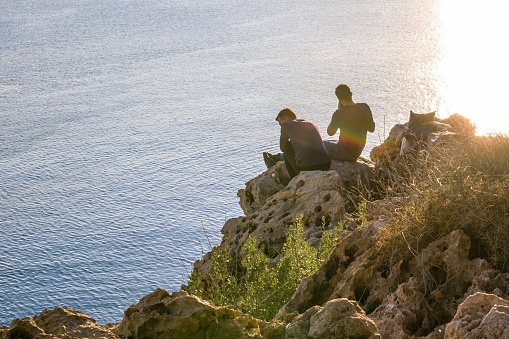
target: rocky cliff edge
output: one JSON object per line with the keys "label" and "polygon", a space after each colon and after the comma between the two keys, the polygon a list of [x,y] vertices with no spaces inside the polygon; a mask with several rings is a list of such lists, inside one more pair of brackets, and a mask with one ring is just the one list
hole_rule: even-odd
{"label": "rocky cliff edge", "polygon": [[[10,326],[0,329],[0,339],[15,338],[219,338],[284,338],[288,339],[327,338],[509,338],[509,274],[494,270],[486,260],[472,253],[472,240],[460,228],[428,244],[409,260],[387,261],[382,258],[375,243],[378,234],[392,222],[391,211],[405,206],[405,198],[384,195],[382,184],[388,173],[387,163],[395,164],[399,161],[406,125],[396,125],[384,143],[372,151],[371,158],[374,162],[362,159],[356,163],[333,162],[332,170],[305,172],[290,180],[283,164],[279,163],[248,182],[238,193],[244,216],[228,220],[222,229],[223,239],[219,247],[228,247],[233,260],[241,260],[244,254],[242,246],[250,236],[256,236],[265,247],[267,256],[276,261],[287,236],[288,228],[299,214],[303,215],[306,241],[316,247],[324,230],[346,219],[346,227],[342,238],[317,272],[302,280],[292,297],[272,321],[262,321],[228,306],[215,306],[183,291],[171,293],[159,288],[125,310],[123,320],[117,324],[100,325],[87,315],[75,310],[60,307],[46,310],[37,316],[13,320]],[[455,127],[465,124],[464,119],[457,115],[444,122],[451,127],[441,140],[446,140],[456,133]],[[206,277],[211,268],[209,253],[195,263],[195,271]],[[370,196],[362,222],[353,217],[361,197]]]}

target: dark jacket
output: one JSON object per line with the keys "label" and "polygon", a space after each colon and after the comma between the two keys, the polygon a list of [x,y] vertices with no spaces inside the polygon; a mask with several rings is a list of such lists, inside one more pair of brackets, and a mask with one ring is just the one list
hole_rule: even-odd
{"label": "dark jacket", "polygon": [[300,119],[285,122],[281,125],[280,148],[283,153],[293,152],[295,159],[296,165],[302,168],[317,165],[326,164],[330,162],[330,158],[328,153],[324,146],[318,127],[314,123]]}

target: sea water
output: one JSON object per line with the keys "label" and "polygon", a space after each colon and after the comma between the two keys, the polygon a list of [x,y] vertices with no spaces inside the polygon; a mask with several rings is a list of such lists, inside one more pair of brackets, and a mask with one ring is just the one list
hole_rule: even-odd
{"label": "sea water", "polygon": [[278,152],[279,125],[273,120],[280,109],[290,106],[299,117],[316,122],[323,135],[337,103],[333,89],[340,83],[350,84],[356,100],[371,105],[377,130],[369,136],[364,155],[387,136],[391,126],[407,121],[409,111],[428,112],[444,104],[439,89],[443,80],[437,70],[444,49],[438,15],[440,1],[374,0],[271,1],[217,0],[45,0],[3,1],[0,12],[0,325],[8,325],[11,319],[39,314],[43,309],[63,305],[83,311],[102,324],[121,321],[125,309],[158,287],[175,292],[185,282],[194,262],[221,240],[220,230],[227,219],[243,215],[236,193],[250,179],[265,170],[261,151]]}

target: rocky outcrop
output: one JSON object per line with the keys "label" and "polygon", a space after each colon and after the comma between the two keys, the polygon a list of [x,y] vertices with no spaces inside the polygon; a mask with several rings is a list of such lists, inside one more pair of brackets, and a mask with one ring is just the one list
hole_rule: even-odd
{"label": "rocky outcrop", "polygon": [[387,279],[382,277],[381,262],[378,262],[373,241],[378,227],[382,226],[384,222],[377,222],[370,226],[357,229],[342,239],[341,243],[337,246],[317,272],[311,276],[303,279],[290,301],[278,313],[277,318],[282,319],[289,313],[295,312],[302,313],[307,309],[316,305],[321,305],[330,300],[338,298],[346,298],[350,300],[356,300],[367,310],[374,310],[382,301],[385,296],[389,294],[390,288]]}
{"label": "rocky outcrop", "polygon": [[378,229],[384,227],[385,221],[376,221],[365,227],[354,231],[341,242],[316,273],[302,281],[292,298],[276,317],[281,320],[293,312],[302,313],[315,306],[337,298],[344,298],[357,301],[370,318],[374,320],[383,338],[409,338],[415,335],[424,336],[443,330],[443,326],[453,318],[459,303],[472,291],[472,281],[479,281],[475,289],[490,289],[497,290],[503,295],[508,292],[505,275],[494,274],[484,259],[469,259],[470,240],[460,229],[432,243],[418,256],[407,262],[394,263],[393,267],[387,267],[385,263],[379,260],[373,241]]}
{"label": "rocky outcrop", "polygon": [[314,306],[295,318],[292,322],[287,325],[286,330],[285,339],[324,339],[347,338],[360,338],[369,339],[380,338],[375,323],[365,315],[364,311],[355,303],[357,302],[342,298],[329,301],[322,306]]}
{"label": "rocky outcrop", "polygon": [[[273,200],[275,194],[292,185],[285,166],[281,161],[261,174],[247,182],[245,188],[239,190],[237,194],[240,200],[239,203],[245,215],[249,216],[263,209],[268,200]],[[332,160],[330,171],[335,171],[338,175],[336,180],[338,185],[333,189],[344,196],[349,197],[351,191],[356,196],[363,192],[370,193],[376,184],[377,174],[373,163],[361,157],[358,162],[341,162]],[[311,175],[307,172],[302,172],[299,180],[307,180],[322,172],[314,170]],[[315,186],[308,189],[316,188],[316,182],[323,184],[319,175],[315,182]]]}
{"label": "rocky outcrop", "polygon": [[111,339],[118,338],[112,331],[98,324],[94,319],[83,313],[69,308],[57,307],[58,308],[44,310],[40,315],[21,319],[16,319],[12,321],[10,327],[6,329],[0,329],[0,339],[52,339],[59,338],[63,339],[82,338],[92,338]]}
{"label": "rocky outcrop", "polygon": [[282,323],[276,322],[268,323],[254,318],[230,307],[215,307],[196,297],[183,292],[177,292],[170,294],[161,288],[142,298],[138,304],[130,306],[124,313],[124,318],[115,331],[120,338],[143,338],[152,339],[156,338],[177,339],[223,339],[284,338],[284,327]]}
{"label": "rocky outcrop", "polygon": [[475,339],[479,338],[492,339],[505,339],[509,338],[509,301],[492,294],[486,294],[478,292],[467,297],[464,302],[460,304],[452,321],[445,327],[445,338],[456,339]]}
{"label": "rocky outcrop", "polygon": [[[246,189],[239,190],[240,203],[244,211],[249,212],[245,216],[231,219],[226,222],[222,229],[223,238],[220,247],[229,247],[232,258],[236,261],[241,261],[244,255],[242,247],[250,236],[255,237],[264,246],[269,257],[276,260],[285,242],[290,225],[294,222],[297,215],[302,214],[308,242],[313,245],[318,245],[324,229],[331,229],[344,219],[348,198],[347,189],[365,190],[375,175],[372,167],[364,163],[333,163],[333,169],[326,171],[315,171],[303,172],[294,178],[285,186],[280,183],[286,180],[280,177],[284,172],[281,168],[285,165],[280,161],[276,166],[272,167],[261,175],[246,183]],[[205,276],[210,270],[209,256],[207,254],[203,259],[195,263],[195,270]]]}

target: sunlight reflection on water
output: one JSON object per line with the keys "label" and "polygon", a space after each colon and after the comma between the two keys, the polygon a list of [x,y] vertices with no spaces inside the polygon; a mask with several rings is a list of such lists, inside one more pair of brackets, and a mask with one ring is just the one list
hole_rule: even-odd
{"label": "sunlight reflection on water", "polygon": [[509,111],[502,99],[507,96],[509,73],[509,49],[507,49],[507,32],[509,32],[509,22],[507,18],[507,5],[504,1],[485,0],[481,5],[476,1],[459,1],[443,0],[440,7],[440,18],[442,26],[443,44],[443,58],[440,65],[439,72],[443,78],[443,85],[440,90],[440,95],[445,99],[440,108],[450,114],[457,112],[469,118],[477,127],[477,134],[494,133],[508,134],[509,130]]}

